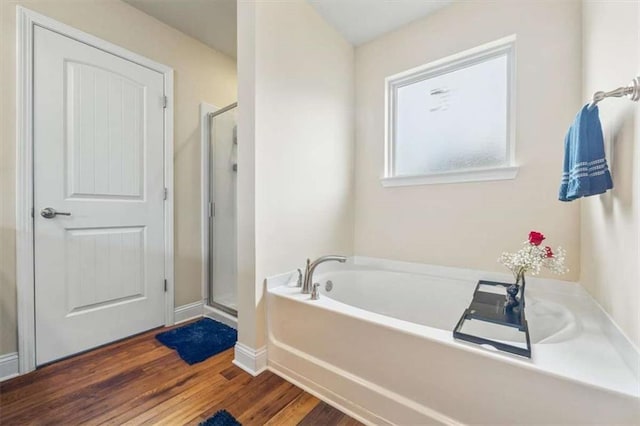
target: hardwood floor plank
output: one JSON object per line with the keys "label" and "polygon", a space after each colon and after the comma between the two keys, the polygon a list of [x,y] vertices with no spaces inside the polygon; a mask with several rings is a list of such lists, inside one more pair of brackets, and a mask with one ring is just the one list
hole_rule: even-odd
{"label": "hardwood floor plank", "polygon": [[229,380],[233,379],[235,377],[240,374],[244,372],[242,369],[232,364],[227,368],[223,370],[220,374],[222,375]]}
{"label": "hardwood floor plank", "polygon": [[[29,387],[29,393],[25,395],[21,392],[20,399],[5,403],[4,398],[1,402],[6,409],[17,414],[31,411],[39,405],[53,403],[58,407],[63,406],[69,402],[77,399],[81,396],[100,391],[100,384],[117,384],[119,380],[123,380],[122,375],[127,371],[134,371],[144,365],[148,365],[154,358],[160,358],[161,354],[167,355],[166,348],[159,348],[142,356],[131,359],[127,362],[120,360],[116,361],[120,367],[115,369],[105,365],[105,372],[101,377],[99,374],[83,376],[84,368],[72,369],[71,373],[65,374],[61,373],[61,377],[52,376],[42,381],[43,386]],[[35,394],[41,394],[41,399],[37,401],[27,396]],[[34,380],[40,383],[40,378],[36,376]],[[76,376],[69,378],[67,374],[75,374]],[[105,364],[111,362],[105,359]],[[125,365],[127,370],[122,369]]]}
{"label": "hardwood floor plank", "polygon": [[275,415],[265,422],[265,426],[295,426],[321,401],[307,392],[302,392],[292,401]]}
{"label": "hardwood floor plank", "polygon": [[189,365],[179,358],[177,353],[156,341],[155,334],[168,329],[157,329],[42,367],[31,373],[0,383],[0,422],[1,426],[20,425],[123,425],[157,424],[168,425],[198,424],[219,410],[226,409],[246,426],[261,425],[293,425],[300,422],[321,425],[337,424],[354,426],[358,423],[269,371],[254,377],[232,364],[234,352],[230,349],[197,364]]}
{"label": "hardwood floor plank", "polygon": [[90,365],[85,365],[86,358],[77,364],[69,364],[65,359],[66,370],[61,370],[55,365],[46,366],[41,369],[28,374],[30,381],[25,383],[24,388],[16,389],[13,393],[10,386],[0,388],[3,404],[17,403],[19,405],[31,394],[39,392],[46,392],[46,398],[53,399],[72,391],[78,386],[96,383],[107,379],[121,372],[123,363],[130,367],[142,365],[167,353],[166,348],[154,347],[149,347],[145,345],[140,350],[135,352],[127,351],[127,353],[111,357],[102,354],[94,360],[90,358]]}
{"label": "hardwood floor plank", "polygon": [[258,400],[247,410],[242,413],[238,419],[242,424],[248,426],[255,425],[262,426],[303,392],[303,391],[286,381],[272,391],[264,395]]}
{"label": "hardwood floor plank", "polygon": [[200,412],[207,404],[205,398],[209,398],[211,394],[206,391],[213,387],[217,389],[223,389],[224,378],[217,374],[215,374],[207,380],[193,384],[179,393],[156,406],[153,410],[149,410],[134,418],[127,422],[129,424],[156,424],[160,423],[173,424],[183,424],[177,420],[182,417],[189,416],[192,411]]}
{"label": "hardwood floor plank", "polygon": [[[139,335],[71,357],[41,367],[35,371],[0,384],[0,393],[11,391],[15,387],[22,387],[26,384],[38,385],[46,378],[55,376],[59,379],[66,377],[73,378],[81,374],[87,376],[91,374],[96,374],[99,369],[101,374],[105,373],[104,367],[118,368],[118,361],[124,361],[135,358],[163,345],[155,340],[148,337],[172,328],[163,328],[154,329]],[[100,365],[101,361],[108,357],[112,362],[106,365]],[[38,377],[39,381],[34,381],[34,377]]]}
{"label": "hardwood floor plank", "polygon": [[194,419],[192,423],[197,423],[208,418],[220,410],[225,409],[238,419],[242,413],[250,408],[259,397],[261,395],[280,385],[285,381],[267,370],[256,377],[251,379],[245,386],[234,391],[228,394],[221,400],[209,405],[209,408],[201,413],[200,419]]}
{"label": "hardwood floor plank", "polygon": [[[116,397],[104,399],[98,404],[93,405],[91,413],[85,414],[82,418],[78,418],[82,423],[99,424],[110,421],[114,416],[114,408],[118,406],[124,415],[119,421],[111,423],[121,423],[133,417],[138,413],[149,411],[144,409],[140,410],[138,406],[157,407],[174,396],[186,391],[192,386],[197,386],[201,382],[209,382],[214,383],[218,377],[214,369],[201,368],[185,369],[186,373],[177,375],[177,380],[171,377],[171,371],[150,371],[144,382],[131,383],[121,389],[113,389],[120,394]],[[174,376],[180,368],[172,368]],[[140,389],[150,389],[147,391],[140,393]]]}
{"label": "hardwood floor plank", "polygon": [[[251,382],[252,378],[248,373],[236,377],[231,381],[225,381],[222,386],[212,386],[209,384],[202,390],[189,400],[187,406],[180,407],[180,409],[169,414],[163,413],[158,415],[152,419],[153,423],[184,424],[188,424],[192,423],[192,419],[197,418],[210,406],[219,402],[226,398],[229,393],[241,390]],[[222,374],[217,376],[223,378]]]}
{"label": "hardwood floor plank", "polygon": [[320,424],[328,426],[338,425],[343,420],[345,416],[343,413],[322,401],[299,423],[299,426],[315,426]]}
{"label": "hardwood floor plank", "polygon": [[337,426],[362,426],[362,423],[344,414],[342,419],[338,421]]}
{"label": "hardwood floor plank", "polygon": [[[210,389],[220,392],[229,388],[228,382],[224,377],[219,374],[220,365],[212,363],[216,360],[209,359],[206,363],[196,364],[186,369],[198,366],[203,369],[203,374],[193,382],[189,382],[183,387],[182,391],[173,393],[167,398],[157,404],[151,410],[141,411],[138,416],[128,418],[127,422],[131,424],[138,424],[146,422],[154,423],[154,419],[158,419],[167,418],[172,412],[185,410],[193,406],[194,398]],[[226,354],[226,361],[230,362],[231,358],[230,354]],[[124,420],[123,416],[120,416],[119,420]]]}
{"label": "hardwood floor plank", "polygon": [[[90,422],[92,424],[121,424],[129,421],[139,415],[152,409],[157,410],[161,409],[162,404],[184,391],[195,382],[204,380],[208,380],[209,375],[206,373],[216,374],[216,364],[212,365],[208,363],[202,363],[186,368],[183,366],[177,365],[167,369],[163,372],[152,373],[165,376],[154,386],[149,388],[131,399],[122,405],[119,413],[109,412],[97,417]],[[217,356],[222,364],[231,363],[233,351],[228,351]]]}

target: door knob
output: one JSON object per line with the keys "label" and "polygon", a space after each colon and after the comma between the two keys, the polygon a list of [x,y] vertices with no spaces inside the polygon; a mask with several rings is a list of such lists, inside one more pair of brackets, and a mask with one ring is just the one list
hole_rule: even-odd
{"label": "door knob", "polygon": [[58,212],[54,209],[50,207],[46,207],[48,208],[43,208],[40,213],[42,217],[49,219],[55,218],[58,215],[71,216],[71,212]]}

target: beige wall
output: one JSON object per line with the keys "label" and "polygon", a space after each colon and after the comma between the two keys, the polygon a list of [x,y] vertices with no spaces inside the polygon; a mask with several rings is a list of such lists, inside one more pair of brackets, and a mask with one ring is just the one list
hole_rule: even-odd
{"label": "beige wall", "polygon": [[221,107],[236,101],[236,78],[235,61],[118,0],[27,0],[21,1],[1,0],[0,52],[2,60],[0,71],[0,188],[0,354],[16,351],[15,298],[15,136],[15,6],[19,4],[173,68],[175,72],[174,106],[175,110],[174,150],[175,180],[175,256],[176,307],[201,299],[200,200],[200,187],[199,104],[202,100]]}
{"label": "beige wall", "polygon": [[[607,145],[613,145],[612,154],[609,159],[615,189],[602,196],[582,200],[582,267],[581,282],[612,317],[634,344],[640,348],[640,274],[639,270],[640,208],[640,122],[638,114],[638,105],[628,100],[604,100],[600,105],[600,115]],[[583,10],[583,99],[589,99],[597,90],[610,90],[624,84],[640,73],[640,24],[639,20],[640,6],[638,2],[613,1],[607,2],[586,1]]]}
{"label": "beige wall", "polygon": [[261,292],[261,286],[256,282],[255,265],[256,254],[255,237],[255,147],[256,125],[255,121],[256,93],[256,36],[257,32],[255,24],[256,4],[252,2],[238,2],[237,16],[238,24],[238,79],[240,83],[238,89],[238,162],[244,166],[238,168],[237,185],[237,220],[238,226],[237,239],[237,268],[238,340],[252,348],[257,349],[258,333],[263,333],[263,309],[258,296]]}
{"label": "beige wall", "polygon": [[[567,248],[570,271],[563,279],[575,280],[579,277],[580,231],[578,203],[564,204],[557,200],[562,164],[564,135],[581,103],[581,25],[579,1],[505,1],[459,2],[356,49],[356,154],[355,252],[361,255],[445,265],[502,271],[503,267],[496,262],[501,251],[517,249],[532,229],[546,233],[550,244]],[[382,188],[379,179],[383,174],[384,116],[384,77],[506,36],[517,34],[516,61],[516,162],[521,167],[517,180],[388,188]]]}
{"label": "beige wall", "polygon": [[[254,33],[240,36],[239,44],[239,68],[242,85],[239,102],[240,125],[239,142],[241,149],[239,163],[255,161],[255,176],[240,175],[238,192],[246,194],[254,183],[255,197],[254,223],[255,229],[255,278],[251,282],[251,273],[241,274],[239,340],[253,348],[264,346],[264,313],[261,307],[262,283],[265,277],[303,266],[306,257],[314,258],[328,253],[353,254],[353,174],[353,48],[303,0],[293,0],[286,2],[260,2],[250,5],[240,3],[239,31],[248,30],[246,24],[252,20]],[[251,227],[250,202],[239,207],[240,239],[251,239],[244,226]],[[240,259],[239,271],[248,270],[245,266],[254,259]],[[255,159],[251,159],[250,147],[254,148]],[[254,122],[246,121],[253,114]]]}

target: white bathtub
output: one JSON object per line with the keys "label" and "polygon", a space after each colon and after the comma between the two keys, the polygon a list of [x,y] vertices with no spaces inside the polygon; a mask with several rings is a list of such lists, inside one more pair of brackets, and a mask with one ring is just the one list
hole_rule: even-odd
{"label": "white bathtub", "polygon": [[[640,382],[638,378],[638,354],[579,285],[555,281],[531,280],[527,282],[527,315],[532,341],[532,360],[501,353],[452,339],[452,330],[464,309],[469,304],[477,279],[506,280],[504,275],[361,258],[350,265],[326,265],[334,271],[317,272],[313,280],[322,284],[321,300],[312,301],[293,286],[296,274],[286,274],[267,280],[268,365],[271,370],[363,421],[372,424],[479,424],[549,423],[562,424],[640,424]],[[327,280],[332,280],[333,290],[326,292]]]}

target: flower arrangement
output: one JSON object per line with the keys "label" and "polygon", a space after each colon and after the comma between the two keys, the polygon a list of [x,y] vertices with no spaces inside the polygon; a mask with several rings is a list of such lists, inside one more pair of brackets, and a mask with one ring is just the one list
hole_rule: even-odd
{"label": "flower arrangement", "polygon": [[503,252],[498,261],[507,267],[514,275],[516,282],[520,282],[525,273],[529,272],[533,275],[538,275],[542,267],[546,268],[557,274],[565,274],[568,270],[565,266],[566,251],[562,247],[558,247],[554,252],[551,247],[541,245],[545,238],[543,234],[536,231],[530,231],[528,240],[523,243],[523,247],[515,253]]}

